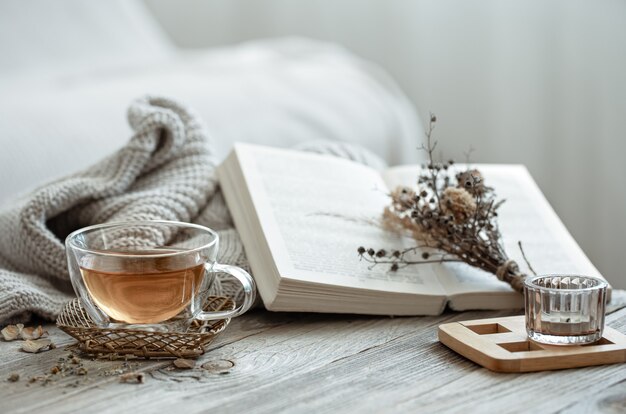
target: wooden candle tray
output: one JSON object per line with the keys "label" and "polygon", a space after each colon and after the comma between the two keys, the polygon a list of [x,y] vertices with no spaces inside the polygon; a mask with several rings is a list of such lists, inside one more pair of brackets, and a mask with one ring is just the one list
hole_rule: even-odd
{"label": "wooden candle tray", "polygon": [[545,345],[529,340],[526,333],[524,316],[508,317],[448,323],[440,325],[438,331],[439,341],[451,349],[478,364],[490,370],[500,372],[526,372],[563,369],[626,362],[626,336],[609,327],[605,327],[602,339],[594,344],[586,345],[563,346]]}

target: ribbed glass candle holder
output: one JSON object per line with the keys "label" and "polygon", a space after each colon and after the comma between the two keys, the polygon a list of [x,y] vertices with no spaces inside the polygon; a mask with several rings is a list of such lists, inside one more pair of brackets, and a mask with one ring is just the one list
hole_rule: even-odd
{"label": "ribbed glass candle holder", "polygon": [[601,340],[604,326],[607,283],[600,279],[586,276],[570,275],[545,275],[541,276],[530,277],[525,280],[525,305],[526,327],[529,338],[534,341],[546,344],[557,345],[579,345],[592,343]]}

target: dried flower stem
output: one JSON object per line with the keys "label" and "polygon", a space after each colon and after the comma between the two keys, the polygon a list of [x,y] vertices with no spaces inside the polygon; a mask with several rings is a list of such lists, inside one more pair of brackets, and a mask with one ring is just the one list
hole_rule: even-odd
{"label": "dried flower stem", "polygon": [[[428,153],[429,167],[435,167],[433,154],[437,145],[437,141],[432,142],[432,134],[435,127],[436,120],[436,116],[430,112],[429,127],[427,131],[426,130],[427,145],[425,148],[423,144],[417,149],[424,150]],[[430,172],[430,178],[431,180],[430,185],[433,190],[434,195],[440,208],[441,206],[439,195],[437,189],[437,183],[438,169],[434,168],[429,168]]]}
{"label": "dried flower stem", "polygon": [[530,271],[536,276],[537,274],[528,260],[524,250],[522,246],[522,242],[520,241],[518,241],[518,245],[521,252],[523,258]]}

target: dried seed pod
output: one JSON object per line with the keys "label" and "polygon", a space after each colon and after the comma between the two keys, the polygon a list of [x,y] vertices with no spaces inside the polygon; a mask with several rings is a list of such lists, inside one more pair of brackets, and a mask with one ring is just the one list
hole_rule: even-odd
{"label": "dried seed pod", "polygon": [[201,365],[201,368],[209,372],[213,373],[222,374],[226,374],[235,366],[234,362],[230,360],[219,359],[217,360],[211,360],[206,362]]}
{"label": "dried seed pod", "polygon": [[195,360],[185,359],[180,358],[173,361],[173,365],[177,368],[182,369],[191,369],[195,367]]}
{"label": "dried seed pod", "polygon": [[476,212],[477,205],[471,194],[464,189],[461,188],[447,187],[443,192],[442,200],[445,213],[453,216],[456,223],[459,224],[463,223]]}

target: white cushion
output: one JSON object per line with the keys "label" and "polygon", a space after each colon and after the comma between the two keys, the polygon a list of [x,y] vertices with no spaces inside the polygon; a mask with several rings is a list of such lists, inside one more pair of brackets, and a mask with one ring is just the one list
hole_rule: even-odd
{"label": "white cushion", "polygon": [[120,147],[129,139],[131,131],[126,122],[125,111],[130,101],[146,93],[167,95],[194,107],[207,122],[213,138],[218,159],[223,158],[235,141],[239,141],[286,147],[311,140],[327,139],[362,144],[392,163],[409,162],[415,159],[419,129],[410,104],[383,73],[333,45],[299,39],[261,41],[228,48],[179,54],[159,64],[138,64],[116,68],[100,68],[67,77],[61,77],[41,83],[12,80],[5,76],[0,81],[0,89],[7,92],[0,95],[0,122],[2,157],[0,164],[0,202],[58,176],[65,175],[91,164]]}
{"label": "white cushion", "polygon": [[82,0],[1,0],[0,5],[0,76],[28,77],[31,82],[38,82],[60,75],[68,76],[90,68],[118,67],[122,65],[161,59],[175,52],[167,37],[145,8],[142,2],[135,0],[86,1]]}

